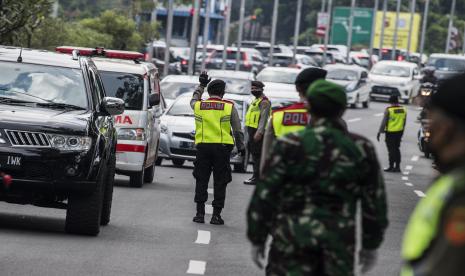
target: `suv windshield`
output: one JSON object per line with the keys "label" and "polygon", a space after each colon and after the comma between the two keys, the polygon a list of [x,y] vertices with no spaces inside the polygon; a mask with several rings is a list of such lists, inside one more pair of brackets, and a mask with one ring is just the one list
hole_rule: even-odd
{"label": "suv windshield", "polygon": [[465,71],[465,60],[460,59],[442,58],[431,58],[428,62],[428,66],[432,66],[436,68],[437,70],[442,71],[454,71],[456,72]]}
{"label": "suv windshield", "polygon": [[328,72],[326,78],[328,79],[339,80],[352,81],[357,80],[357,73],[353,71],[340,69],[334,69],[332,70],[328,70]]}
{"label": "suv windshield", "polygon": [[166,81],[160,83],[160,88],[165,99],[176,99],[179,95],[187,93],[193,93],[196,88],[199,85],[196,83],[190,83],[174,82],[170,82]]}
{"label": "suv windshield", "polygon": [[17,100],[39,103],[56,103],[76,106],[82,108],[87,109],[88,105],[87,95],[81,70],[77,69],[30,64],[22,63],[0,62],[0,96]]}
{"label": "suv windshield", "polygon": [[392,65],[382,64],[376,64],[371,73],[377,75],[383,75],[397,77],[410,77],[410,69],[406,67]]}
{"label": "suv windshield", "polygon": [[294,84],[295,81],[298,74],[298,72],[279,71],[267,70],[262,70],[257,76],[257,80],[264,82],[272,82],[290,84]]}
{"label": "suv windshield", "polygon": [[100,74],[105,87],[106,95],[112,97],[116,97],[124,100],[125,104],[125,109],[130,110],[143,110],[144,88],[144,79],[141,75],[137,74],[124,73],[103,71],[99,71]]}

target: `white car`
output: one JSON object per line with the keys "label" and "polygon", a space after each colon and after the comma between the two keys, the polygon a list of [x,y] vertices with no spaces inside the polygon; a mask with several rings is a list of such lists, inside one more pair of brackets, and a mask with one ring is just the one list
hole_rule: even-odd
{"label": "white car", "polygon": [[97,58],[93,58],[94,62],[98,69],[107,95],[123,99],[125,103],[125,110],[123,114],[115,117],[115,124],[117,128],[118,138],[116,153],[116,169],[117,173],[130,176],[130,186],[135,187],[142,187],[144,183],[150,183],[154,180],[155,163],[158,153],[160,134],[160,117],[164,110],[164,104],[160,92],[158,70],[152,63],[141,63],[128,60]]}
{"label": "white car", "polygon": [[370,95],[372,99],[388,99],[392,95],[398,95],[405,104],[409,103],[411,99],[417,95],[419,89],[421,76],[419,70],[418,65],[413,63],[402,61],[379,61],[371,70],[368,77],[368,81],[371,87],[371,91]]}
{"label": "white car", "polygon": [[257,76],[257,80],[265,83],[268,82],[279,83],[290,84],[294,85],[294,83],[298,75],[302,70],[297,68],[279,67],[267,67],[261,71]]}
{"label": "white car", "polygon": [[199,76],[179,75],[168,75],[162,79],[160,85],[160,89],[164,99],[168,106],[172,104],[177,97],[183,94],[187,93],[192,94],[196,88],[199,84]]}
{"label": "white car", "polygon": [[347,96],[347,100],[348,104],[351,108],[356,108],[360,104],[365,108],[369,108],[370,96],[370,87],[367,82],[368,71],[364,68],[354,65],[338,65],[329,65],[324,68],[328,71],[326,78],[327,80],[335,83],[345,88]]}

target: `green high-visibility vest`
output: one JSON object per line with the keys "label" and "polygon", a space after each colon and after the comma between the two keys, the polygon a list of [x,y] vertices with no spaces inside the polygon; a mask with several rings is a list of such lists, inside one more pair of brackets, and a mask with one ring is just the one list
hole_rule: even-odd
{"label": "green high-visibility vest", "polygon": [[213,143],[226,144],[234,144],[234,140],[231,133],[231,116],[233,107],[233,103],[228,101],[212,98],[202,101],[197,101],[195,104],[194,111],[196,128],[195,139],[195,144],[205,143],[209,144]]}
{"label": "green high-visibility vest", "polygon": [[463,185],[465,183],[460,183],[453,175],[446,175],[437,180],[431,187],[426,194],[426,197],[421,200],[417,205],[410,219],[405,232],[402,248],[402,257],[405,262],[401,272],[401,276],[411,276],[415,275],[413,269],[410,265],[410,262],[416,261],[422,258],[425,253],[438,233],[441,220],[441,215],[446,203],[446,199],[453,193],[455,189],[460,188],[459,185]]}
{"label": "green high-visibility vest", "polygon": [[253,100],[248,109],[246,115],[246,119],[245,126],[257,129],[259,124],[260,117],[260,113],[261,113],[259,105],[264,99],[264,97],[260,97]]}
{"label": "green high-visibility vest", "polygon": [[280,137],[290,133],[299,131],[303,129],[308,125],[310,117],[304,103],[296,103],[296,104],[273,111],[271,122],[273,126],[274,133],[276,137]]}
{"label": "green high-visibility vest", "polygon": [[388,110],[389,115],[387,124],[386,128],[386,132],[400,132],[404,130],[405,120],[406,122],[407,111],[405,107],[399,106],[395,106],[397,107],[389,107]]}

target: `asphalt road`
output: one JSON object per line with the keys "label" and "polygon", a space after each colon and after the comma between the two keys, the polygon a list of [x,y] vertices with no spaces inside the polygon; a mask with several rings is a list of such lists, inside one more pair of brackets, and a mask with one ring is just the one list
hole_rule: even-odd
{"label": "asphalt road", "polygon": [[[114,194],[112,220],[109,226],[103,228],[98,237],[84,237],[64,234],[65,210],[49,209],[0,203],[0,275],[186,275],[190,274],[209,275],[264,275],[253,264],[250,258],[250,246],[245,235],[245,213],[253,188],[242,184],[251,174],[234,174],[232,183],[228,186],[226,207],[222,215],[226,222],[225,226],[200,225],[191,222],[194,214],[192,164],[188,163],[184,168],[174,168],[169,161],[164,161],[161,167],[157,167],[155,181],[140,189],[128,188],[126,177],[118,177]],[[418,111],[416,107],[410,106],[408,128],[402,145],[403,165],[403,174],[385,174],[389,203],[390,225],[380,253],[379,263],[369,275],[397,275],[400,265],[400,248],[404,229],[409,216],[418,200],[423,195],[434,176],[430,161],[422,158],[416,144],[416,134],[419,126],[415,121]],[[386,103],[372,103],[369,109],[349,110],[345,117],[351,131],[367,136],[376,143],[381,163],[387,165],[387,157],[384,143],[375,142],[375,137]]]}

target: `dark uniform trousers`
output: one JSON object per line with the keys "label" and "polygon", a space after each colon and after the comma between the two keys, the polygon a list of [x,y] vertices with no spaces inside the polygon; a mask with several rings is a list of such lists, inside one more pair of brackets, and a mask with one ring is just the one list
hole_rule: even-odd
{"label": "dark uniform trousers", "polygon": [[257,130],[257,129],[249,127],[247,127],[248,137],[248,145],[249,151],[253,159],[253,175],[257,180],[259,177],[259,175],[261,156],[262,147],[263,143],[263,138],[261,141],[257,142],[254,141],[254,136]]}
{"label": "dark uniform trousers", "polygon": [[385,139],[388,151],[389,161],[389,163],[390,167],[399,166],[401,161],[401,156],[400,147],[403,134],[403,132],[386,132]]}
{"label": "dark uniform trousers", "polygon": [[214,186],[214,199],[211,205],[215,208],[221,209],[224,207],[226,192],[226,187],[228,183],[232,181],[230,162],[230,155],[234,145],[214,144],[201,144],[203,143],[197,145],[196,159],[194,162],[195,169],[194,167],[193,175],[196,180],[195,196],[194,201],[199,204],[202,204],[206,202],[208,198],[208,192],[207,192],[209,180],[212,172],[213,172]]}

